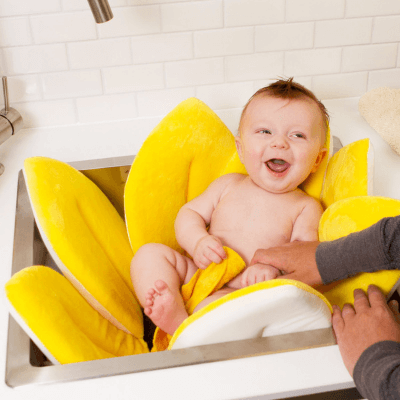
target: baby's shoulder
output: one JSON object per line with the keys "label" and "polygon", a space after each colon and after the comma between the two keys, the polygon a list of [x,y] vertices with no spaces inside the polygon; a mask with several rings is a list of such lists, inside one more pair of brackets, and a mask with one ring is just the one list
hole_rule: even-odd
{"label": "baby's shoulder", "polygon": [[237,184],[241,182],[245,179],[247,175],[242,174],[238,173],[230,173],[221,176],[215,180],[212,184],[214,188],[218,188],[221,194],[221,198],[232,188]]}
{"label": "baby's shoulder", "polygon": [[238,173],[230,173],[221,176],[216,179],[212,184],[213,185],[222,187],[226,187],[231,185],[232,184],[238,183],[242,181],[246,178],[246,175]]}
{"label": "baby's shoulder", "polygon": [[307,207],[308,209],[321,211],[322,209],[323,211],[322,206],[320,202],[318,200],[304,192],[303,190],[299,189],[298,188],[295,194],[295,195],[300,206],[303,209]]}

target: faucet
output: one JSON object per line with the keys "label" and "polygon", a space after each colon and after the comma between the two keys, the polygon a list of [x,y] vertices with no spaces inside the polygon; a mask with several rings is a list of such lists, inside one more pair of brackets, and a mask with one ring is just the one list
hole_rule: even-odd
{"label": "faucet", "polygon": [[88,0],[91,9],[96,22],[97,23],[103,23],[108,21],[112,19],[113,18],[113,14],[109,5],[108,0]]}
{"label": "faucet", "polygon": [[[21,129],[23,125],[23,121],[21,116],[19,112],[13,108],[9,107],[7,76],[3,76],[2,79],[4,99],[4,103],[5,107],[0,112],[0,144],[1,144]],[[4,171],[4,165],[0,163],[0,176]]]}

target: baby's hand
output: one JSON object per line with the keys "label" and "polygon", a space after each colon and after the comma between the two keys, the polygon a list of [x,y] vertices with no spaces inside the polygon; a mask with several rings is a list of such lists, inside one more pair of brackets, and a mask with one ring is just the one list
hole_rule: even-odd
{"label": "baby's hand", "polygon": [[255,264],[246,268],[242,275],[241,280],[241,287],[243,288],[257,283],[274,279],[282,273],[276,268],[270,265],[262,264]]}
{"label": "baby's hand", "polygon": [[226,254],[221,242],[217,237],[211,235],[207,235],[199,240],[195,247],[193,256],[193,260],[196,266],[201,269],[205,269],[213,262],[217,264],[226,258]]}

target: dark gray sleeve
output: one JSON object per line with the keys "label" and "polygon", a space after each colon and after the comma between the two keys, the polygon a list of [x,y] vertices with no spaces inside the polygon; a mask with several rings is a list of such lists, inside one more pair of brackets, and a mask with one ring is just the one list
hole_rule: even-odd
{"label": "dark gray sleeve", "polygon": [[383,219],[366,229],[349,235],[331,242],[323,242],[317,247],[316,256],[317,265],[324,284],[343,279],[353,276],[361,272],[371,272],[382,270],[400,269],[400,216]]}
{"label": "dark gray sleeve", "polygon": [[353,374],[353,379],[360,394],[369,400],[396,400],[400,399],[400,343],[392,341],[383,341],[375,344],[366,349],[362,354],[356,364]]}

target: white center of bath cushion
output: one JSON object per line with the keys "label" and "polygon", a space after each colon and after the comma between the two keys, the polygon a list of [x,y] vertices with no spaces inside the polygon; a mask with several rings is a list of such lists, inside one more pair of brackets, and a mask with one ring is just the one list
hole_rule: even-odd
{"label": "white center of bath cushion", "polygon": [[[187,319],[174,335],[169,348],[174,349],[231,341],[271,336],[330,327],[331,323],[331,312],[327,303],[319,296],[310,292],[292,285],[287,285],[264,289],[268,281],[253,286],[255,290],[242,296],[237,297],[237,291],[216,301],[224,301],[217,307],[213,307],[213,303],[197,313],[203,313],[208,307],[213,308],[199,318],[194,314]],[[229,300],[230,295],[235,298]]]}
{"label": "white center of bath cushion", "polygon": [[378,132],[385,141],[387,141],[394,151],[400,155],[400,89],[393,89],[385,87],[382,87],[372,90],[361,97],[359,103],[359,110],[361,114],[370,125],[373,128]]}

